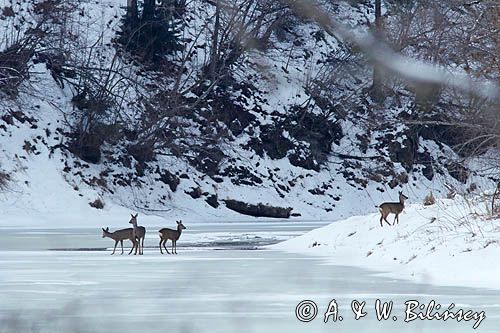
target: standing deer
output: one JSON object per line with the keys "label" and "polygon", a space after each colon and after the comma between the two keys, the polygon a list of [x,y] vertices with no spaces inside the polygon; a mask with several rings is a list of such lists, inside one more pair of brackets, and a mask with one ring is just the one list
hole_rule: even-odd
{"label": "standing deer", "polygon": [[[137,225],[137,220],[138,212],[135,216],[131,213],[131,219],[128,223],[133,224],[133,227],[134,235],[137,240],[137,246],[139,249],[139,255],[143,255],[144,242],[146,231],[145,227]],[[136,252],[134,253],[137,253],[137,249],[136,247]],[[141,241],[142,239],[142,243],[141,245]]]}
{"label": "standing deer", "polygon": [[398,224],[399,222],[399,214],[405,209],[404,201],[409,198],[407,197],[400,191],[399,192],[399,202],[387,202],[383,203],[378,207],[381,214],[380,221],[381,226],[384,226],[383,225],[382,221],[385,220],[390,226],[391,224],[387,221],[387,217],[390,213],[395,214],[393,225],[396,224],[396,219]]}
{"label": "standing deer", "polygon": [[172,240],[172,254],[177,254],[176,249],[176,245],[177,241],[180,237],[183,229],[187,228],[182,224],[182,220],[179,221],[176,221],[177,225],[177,230],[166,228],[159,230],[160,241],[159,245],[161,254],[163,254],[162,247],[166,250],[167,254],[170,254],[166,246],[165,245],[168,240]]}
{"label": "standing deer", "polygon": [[123,240],[129,239],[132,243],[133,245],[129,253],[128,254],[130,255],[136,246],[137,241],[134,236],[133,228],[129,228],[113,231],[115,232],[109,232],[109,227],[105,229],[103,227],[102,229],[103,233],[102,236],[103,238],[108,237],[114,240],[115,240],[114,251],[110,254],[112,255],[114,254],[118,243],[119,241],[121,245],[122,254],[124,253],[123,248]]}

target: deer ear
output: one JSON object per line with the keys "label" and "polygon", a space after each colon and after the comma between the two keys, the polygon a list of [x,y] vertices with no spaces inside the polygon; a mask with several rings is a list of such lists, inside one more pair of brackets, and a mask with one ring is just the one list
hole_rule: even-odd
{"label": "deer ear", "polygon": [[136,213],[134,217],[137,218],[138,217],[138,213]]}

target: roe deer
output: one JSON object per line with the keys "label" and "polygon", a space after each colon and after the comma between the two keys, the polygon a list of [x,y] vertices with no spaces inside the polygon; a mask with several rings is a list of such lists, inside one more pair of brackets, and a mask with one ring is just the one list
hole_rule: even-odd
{"label": "roe deer", "polygon": [[391,224],[387,221],[387,217],[390,213],[395,214],[393,225],[397,222],[399,223],[399,215],[403,210],[405,206],[404,203],[405,200],[408,199],[400,190],[399,192],[399,202],[387,202],[383,203],[378,207],[381,214],[380,221],[381,226],[383,226],[382,221],[385,220],[390,226]]}
{"label": "roe deer", "polygon": [[[137,220],[138,212],[135,216],[131,213],[131,219],[128,223],[133,224],[133,229],[135,237],[137,240],[137,245],[139,249],[139,255],[143,255],[144,240],[145,238],[146,231],[145,227],[137,225]],[[137,249],[136,247],[136,252],[134,253],[137,253]],[[141,242],[141,238],[142,240],[142,245]]]}
{"label": "roe deer", "polygon": [[168,250],[165,245],[168,240],[172,240],[172,254],[177,254],[176,249],[176,245],[177,241],[180,237],[183,229],[187,228],[182,224],[182,220],[179,221],[176,221],[177,225],[177,230],[166,228],[159,230],[160,241],[159,245],[161,254],[163,254],[162,247],[166,250],[167,254],[170,254]]}
{"label": "roe deer", "polygon": [[113,231],[115,232],[109,232],[109,227],[105,229],[103,227],[102,229],[103,233],[102,236],[103,238],[108,237],[114,240],[115,240],[114,251],[110,254],[112,255],[114,254],[117,246],[118,242],[120,242],[122,251],[121,254],[123,254],[123,240],[128,239],[132,242],[133,246],[128,254],[130,255],[135,247],[136,247],[136,242],[137,242],[134,236],[133,229],[134,228],[129,228]]}

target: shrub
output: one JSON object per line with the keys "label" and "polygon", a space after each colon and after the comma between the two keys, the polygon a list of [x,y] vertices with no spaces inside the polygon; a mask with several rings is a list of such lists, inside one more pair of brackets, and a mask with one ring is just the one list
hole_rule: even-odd
{"label": "shrub", "polygon": [[433,205],[436,203],[436,200],[431,190],[430,192],[424,199],[424,203],[423,201],[424,206],[428,206]]}
{"label": "shrub", "polygon": [[11,175],[1,170],[0,171],[0,190],[2,190],[6,189],[8,184],[11,179]]}

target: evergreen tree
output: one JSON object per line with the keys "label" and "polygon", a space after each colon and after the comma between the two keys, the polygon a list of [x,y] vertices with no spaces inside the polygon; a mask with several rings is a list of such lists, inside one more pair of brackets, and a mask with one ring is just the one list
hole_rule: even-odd
{"label": "evergreen tree", "polygon": [[163,0],[160,5],[157,5],[155,0],[144,0],[141,13],[137,13],[137,1],[128,0],[127,13],[122,21],[122,30],[119,35],[118,42],[130,53],[140,57],[142,61],[149,62],[155,62],[164,59],[166,55],[171,54],[182,49],[183,45],[180,35],[182,27],[182,15],[185,9],[185,1],[181,0]]}

